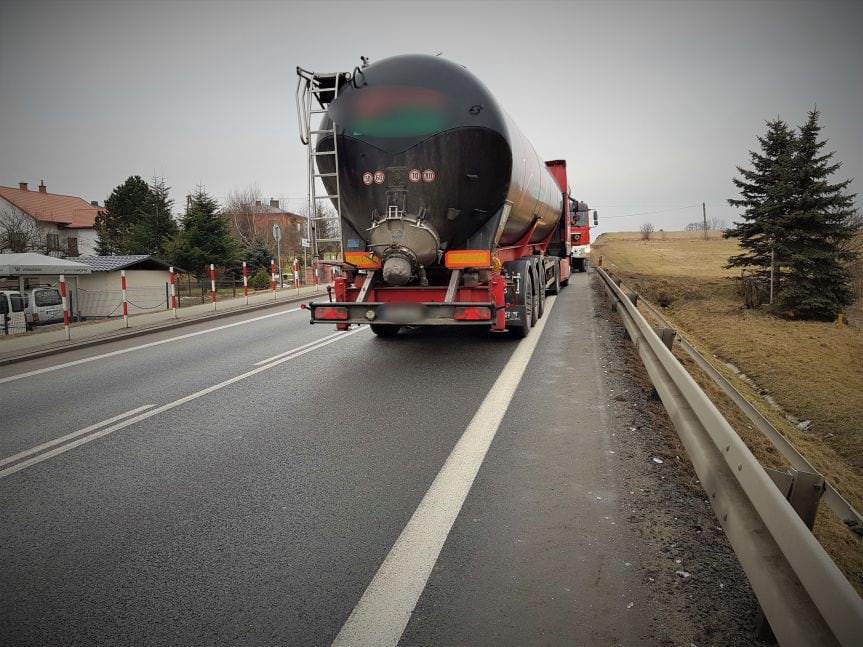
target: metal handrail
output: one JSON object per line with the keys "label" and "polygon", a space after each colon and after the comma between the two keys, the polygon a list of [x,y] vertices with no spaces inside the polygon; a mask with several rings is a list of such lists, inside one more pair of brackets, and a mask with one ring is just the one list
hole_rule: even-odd
{"label": "metal handrail", "polygon": [[863,601],[731,426],[659,337],[638,309],[602,268],[596,268],[609,292],[619,305],[618,311],[687,450],[689,457],[761,606],[780,644],[784,646],[833,645],[856,646],[863,632]]}

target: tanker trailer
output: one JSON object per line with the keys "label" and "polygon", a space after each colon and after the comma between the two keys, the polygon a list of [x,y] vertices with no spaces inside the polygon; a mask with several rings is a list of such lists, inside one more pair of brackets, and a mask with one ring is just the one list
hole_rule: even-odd
{"label": "tanker trailer", "polygon": [[[309,303],[312,323],[334,323],[343,330],[354,324],[368,324],[379,336],[393,336],[404,326],[479,325],[525,337],[543,312],[546,293],[556,294],[570,277],[571,225],[569,192],[563,159],[545,163],[481,81],[463,67],[440,57],[402,54],[347,72],[316,74],[299,68],[298,107],[302,138],[309,150],[310,232],[315,247],[318,199],[330,200],[339,217],[340,271],[328,290],[330,301]],[[311,125],[316,114],[322,115],[318,126]]]}

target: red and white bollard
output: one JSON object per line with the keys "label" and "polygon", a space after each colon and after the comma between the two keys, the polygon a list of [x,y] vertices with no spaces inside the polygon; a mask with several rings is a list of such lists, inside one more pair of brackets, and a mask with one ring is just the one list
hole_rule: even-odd
{"label": "red and white bollard", "polygon": [[211,285],[211,298],[213,305],[213,309],[216,310],[216,304],[217,300],[216,291],[216,286],[215,271],[214,264],[210,264],[210,269],[209,269]]}
{"label": "red and white bollard", "polygon": [[122,312],[124,324],[124,328],[129,328],[128,319],[128,313],[127,290],[127,281],[126,277],[125,270],[121,270],[121,280],[122,302]]}
{"label": "red and white bollard", "polygon": [[271,258],[271,284],[274,300],[277,298],[276,291],[276,267],[275,260]]}
{"label": "red and white bollard", "polygon": [[170,295],[172,313],[175,320],[178,316],[177,309],[176,284],[176,277],[175,270],[172,265],[169,269]]}
{"label": "red and white bollard", "polygon": [[244,298],[244,304],[248,305],[249,302],[248,297],[248,281],[247,262],[243,260],[242,267],[243,288]]}
{"label": "red and white bollard", "polygon": [[299,292],[300,284],[300,264],[298,258],[295,258],[292,264],[293,273],[294,275],[294,281],[295,287]]}
{"label": "red and white bollard", "polygon": [[66,340],[70,340],[70,317],[68,308],[67,291],[65,277],[62,273],[59,277],[59,284],[63,310],[64,331]]}

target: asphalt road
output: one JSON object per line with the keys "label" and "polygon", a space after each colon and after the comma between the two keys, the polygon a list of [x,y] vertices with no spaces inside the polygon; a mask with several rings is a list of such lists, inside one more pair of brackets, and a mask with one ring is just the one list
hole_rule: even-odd
{"label": "asphalt road", "polygon": [[[491,444],[486,455],[470,446],[463,462],[479,468],[473,486],[466,476],[464,507],[455,506],[451,529],[434,514],[420,520],[441,536],[442,550],[403,548],[396,577],[415,588],[418,599],[407,604],[409,616],[382,625],[397,627],[387,640],[404,645],[653,644],[644,628],[652,609],[642,590],[637,540],[621,528],[619,495],[627,486],[614,467],[613,426],[606,412],[610,395],[599,369],[602,351],[587,277],[581,273],[558,297],[542,331],[522,342],[472,329],[413,332],[379,340],[365,328],[344,336],[327,326],[308,326],[307,315],[291,306],[262,315],[239,317],[0,368],[0,645],[330,645],[376,578],[426,496],[465,431],[484,424]],[[498,426],[475,414],[503,374],[522,377]],[[417,564],[431,556],[429,575]],[[534,339],[533,355],[518,348]]]}

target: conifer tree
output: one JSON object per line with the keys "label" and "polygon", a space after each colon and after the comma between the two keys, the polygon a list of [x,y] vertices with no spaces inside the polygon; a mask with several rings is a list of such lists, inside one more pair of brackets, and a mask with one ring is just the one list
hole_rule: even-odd
{"label": "conifer tree", "polygon": [[785,251],[788,267],[788,279],[778,295],[780,305],[792,315],[803,318],[832,319],[854,299],[848,265],[858,256],[847,243],[858,233],[854,205],[855,194],[846,194],[850,179],[831,184],[831,177],[841,167],[841,163],[832,161],[835,152],[822,153],[827,140],[820,140],[819,110],[813,109],[804,125],[799,128],[794,158],[793,189],[793,205],[781,221],[786,233]]}
{"label": "conifer tree", "polygon": [[228,223],[219,210],[218,202],[199,186],[194,194],[190,196],[185,213],[182,219],[182,228],[168,246],[167,253],[175,265],[193,273],[202,274],[211,263],[221,267],[229,266],[237,261],[237,241],[230,235]]}
{"label": "conifer tree", "polygon": [[131,176],[122,184],[115,188],[105,202],[105,210],[98,215],[95,222],[95,228],[99,235],[97,253],[103,255],[136,253],[130,250],[129,240],[131,232],[140,216],[145,210],[151,198],[150,186],[139,176]]}
{"label": "conifer tree", "polygon": [[730,257],[726,267],[742,267],[750,270],[766,290],[769,279],[772,257],[775,264],[775,285],[780,285],[782,272],[787,253],[784,220],[791,208],[793,196],[793,174],[792,169],[796,140],[795,134],[782,119],[778,118],[767,122],[766,134],[758,137],[762,152],[750,151],[751,169],[736,167],[741,177],[732,180],[740,192],[740,198],[727,200],[730,205],[744,208],[741,221],[726,230],[723,236],[738,238],[742,250],[740,254]]}
{"label": "conifer tree", "polygon": [[154,177],[149,186],[150,196],[142,207],[130,231],[126,245],[128,253],[153,255],[161,257],[165,257],[167,245],[178,232],[178,226],[172,214],[173,201],[170,197],[170,190],[164,178]]}

